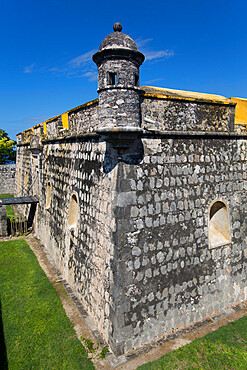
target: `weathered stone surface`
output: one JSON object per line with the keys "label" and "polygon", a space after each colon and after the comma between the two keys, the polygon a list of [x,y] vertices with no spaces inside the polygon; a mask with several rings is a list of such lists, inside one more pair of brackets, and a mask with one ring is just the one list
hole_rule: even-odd
{"label": "weathered stone surface", "polygon": [[[118,245],[118,260],[123,261],[122,274],[118,281],[118,301],[117,305],[120,309],[125,301],[129,301],[129,308],[122,313],[125,319],[116,327],[115,332],[121,335],[123,346],[131,341],[131,349],[153,340],[157,339],[170,332],[194,323],[204,318],[205,314],[212,315],[246,298],[244,292],[246,281],[246,261],[244,256],[246,228],[244,217],[247,207],[245,166],[247,158],[245,140],[227,140],[191,139],[187,138],[174,140],[144,139],[144,162],[136,166],[118,165],[124,167],[123,177],[118,190],[122,195],[121,184],[123,184],[127,195],[134,182],[142,181],[144,190],[136,191],[137,205],[126,205],[128,218],[124,215],[125,223],[118,217],[116,226],[119,234]],[[228,204],[232,229],[232,239],[230,244],[211,250],[208,244],[208,226],[210,205],[214,199],[222,199]],[[240,147],[243,154],[241,165],[237,153]],[[154,150],[154,142],[162,147],[161,151]],[[144,203],[148,213],[141,213]],[[134,286],[136,288],[130,292],[129,288]],[[156,163],[151,162],[155,155]],[[181,159],[184,154],[187,161]],[[164,182],[167,177],[170,182]],[[128,276],[128,285],[125,277]],[[157,184],[162,183],[162,188]]]}
{"label": "weathered stone surface", "polygon": [[69,119],[70,129],[69,133],[73,135],[84,134],[86,133],[95,132],[96,129],[100,127],[98,120],[98,100],[94,100],[96,101],[92,104],[83,106],[84,107],[78,107],[78,109],[74,110],[72,110],[69,114]]}
{"label": "weathered stone surface", "polygon": [[6,210],[6,206],[0,206],[0,237],[6,237],[7,235],[7,223]]}
{"label": "weathered stone surface", "polygon": [[16,165],[14,164],[6,164],[4,165],[0,165],[0,194],[12,194],[14,193],[15,185],[15,177]]}
{"label": "weathered stone surface", "polygon": [[[150,98],[143,95],[141,103],[142,127],[152,130],[173,131],[187,131],[226,132],[233,131],[234,125],[234,106],[232,106],[221,104],[222,105],[209,102],[192,102],[184,100],[171,100]],[[144,86],[143,92],[148,91]]]}

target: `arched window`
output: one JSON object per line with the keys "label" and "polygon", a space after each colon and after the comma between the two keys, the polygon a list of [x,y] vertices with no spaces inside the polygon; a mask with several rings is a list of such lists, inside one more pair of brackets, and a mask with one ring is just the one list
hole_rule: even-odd
{"label": "arched window", "polygon": [[213,248],[224,245],[229,244],[231,241],[230,227],[228,207],[224,202],[220,201],[215,201],[211,206],[209,212],[209,247]]}
{"label": "arched window", "polygon": [[50,207],[51,203],[51,186],[50,182],[47,183],[46,194],[46,209],[48,209]]}
{"label": "arched window", "polygon": [[68,225],[69,223],[69,228],[74,230],[77,228],[79,217],[79,204],[78,199],[76,194],[73,194],[71,197],[69,208],[69,220]]}

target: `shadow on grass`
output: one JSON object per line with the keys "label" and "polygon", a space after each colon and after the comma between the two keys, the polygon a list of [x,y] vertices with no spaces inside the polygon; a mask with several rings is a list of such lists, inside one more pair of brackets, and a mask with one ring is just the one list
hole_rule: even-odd
{"label": "shadow on grass", "polygon": [[1,298],[0,300],[0,365],[2,370],[4,370],[8,369],[8,366],[7,355],[5,342],[3,328],[2,316],[1,303]]}

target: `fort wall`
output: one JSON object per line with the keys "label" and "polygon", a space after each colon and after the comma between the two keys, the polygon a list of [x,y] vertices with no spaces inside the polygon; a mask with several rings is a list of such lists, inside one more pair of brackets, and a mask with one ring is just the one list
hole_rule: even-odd
{"label": "fort wall", "polygon": [[7,235],[7,221],[6,210],[6,206],[1,206],[0,209],[0,237],[6,237]]}
{"label": "fort wall", "polygon": [[[108,340],[110,292],[113,285],[112,268],[111,264],[114,257],[114,248],[112,240],[112,235],[115,230],[115,220],[113,216],[116,176],[114,171],[104,176],[103,167],[103,156],[105,143],[92,140],[78,140],[73,142],[59,143],[52,143],[45,145],[43,151],[44,155],[42,172],[43,178],[41,192],[41,200],[38,211],[36,227],[39,237],[48,250],[63,276],[70,285],[74,293],[83,303],[89,315],[94,321],[101,334]],[[70,206],[73,195],[77,198],[78,211],[78,219],[70,225]],[[47,186],[50,186],[50,204],[47,204]]]}
{"label": "fort wall", "polygon": [[142,119],[141,126],[149,130],[177,131],[225,132],[234,131],[235,104],[227,99],[221,96],[207,94],[193,93],[160,88],[142,87],[141,109]]}
{"label": "fort wall", "polygon": [[0,165],[0,177],[1,181],[0,182],[0,194],[13,194],[15,189],[15,177],[16,165],[14,164],[3,164],[5,165]]}
{"label": "fort wall", "polygon": [[[224,309],[247,298],[246,283],[246,226],[245,217],[247,209],[246,141],[242,134],[232,132],[219,137],[217,132],[205,133],[160,131],[148,131],[127,149],[122,162],[118,162],[117,152],[96,134],[81,135],[43,136],[40,154],[30,151],[31,135],[25,144],[18,144],[17,174],[16,190],[39,196],[40,200],[35,217],[34,227],[37,235],[48,250],[61,274],[69,284],[102,335],[118,355],[143,345],[220,312]],[[209,214],[212,203],[218,200],[224,202],[228,209],[231,240],[211,249],[209,241]],[[73,193],[77,197],[79,208],[78,226],[74,228],[69,226],[69,209]],[[50,204],[46,203],[50,186]],[[26,205],[26,217],[30,209]]]}
{"label": "fort wall", "polygon": [[[246,240],[247,184],[246,175],[247,161],[246,140],[189,137],[179,138],[170,136],[166,138],[146,138],[142,140],[145,153],[141,164],[134,166],[120,164],[121,179],[118,194],[117,221],[119,260],[118,300],[115,308],[119,311],[119,320],[114,331],[116,337],[114,342],[119,342],[119,353],[127,351],[163,337],[165,333],[171,333],[216,314],[230,306],[247,298],[246,278],[247,256]],[[225,203],[229,212],[229,222],[231,230],[231,240],[223,240],[217,245],[211,247],[209,237],[210,209],[214,201],[220,201]]]}
{"label": "fort wall", "polygon": [[[42,151],[39,155],[39,165],[38,170],[34,175],[33,155],[27,144],[18,146],[18,162],[19,168],[17,186],[17,191],[24,190],[23,195],[27,193],[39,196],[39,203],[37,208],[33,227],[37,236],[46,247],[50,254],[56,266],[65,280],[69,283],[74,293],[82,302],[88,314],[95,323],[98,330],[107,341],[111,330],[111,324],[109,320],[109,305],[113,303],[111,296],[113,288],[113,279],[112,262],[114,258],[114,248],[112,237],[116,227],[114,217],[116,170],[105,174],[103,169],[104,161],[105,143],[95,139],[66,139],[60,138],[60,142],[55,140],[43,143]],[[78,202],[78,218],[76,224],[69,225],[69,217],[71,199],[75,195]],[[28,219],[30,206],[22,206],[22,210]],[[32,184],[29,189],[27,184]]]}

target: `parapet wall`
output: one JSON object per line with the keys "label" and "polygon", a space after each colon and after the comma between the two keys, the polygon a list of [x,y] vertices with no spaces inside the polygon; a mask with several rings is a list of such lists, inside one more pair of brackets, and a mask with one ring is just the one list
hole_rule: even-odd
{"label": "parapet wall", "polygon": [[3,164],[5,165],[0,165],[0,194],[13,194],[15,190],[15,177],[16,165],[14,164]]}
{"label": "parapet wall", "polygon": [[89,134],[95,132],[99,126],[98,115],[98,99],[95,100],[74,108],[65,113],[52,118],[29,129],[17,135],[17,144],[21,145],[30,143],[32,136],[36,136],[41,138],[41,140],[45,140],[58,138],[62,138],[68,136],[74,136],[78,135]]}
{"label": "parapet wall", "polygon": [[[237,132],[247,132],[247,107],[244,99],[234,98],[228,99],[222,96],[188,92],[166,89],[146,87],[141,87],[140,110],[141,128],[152,132],[157,131],[168,132],[172,131],[193,132],[216,132],[220,133]],[[71,136],[95,134],[98,129],[102,127],[99,117],[99,105],[98,98],[87,103],[72,109],[63,114],[59,115],[18,134],[17,137],[17,143],[22,145],[30,142],[32,136],[38,136],[42,140],[57,139]],[[237,114],[235,118],[235,105]]]}
{"label": "parapet wall", "polygon": [[142,87],[141,111],[142,117],[142,127],[148,130],[177,131],[218,132],[234,132],[235,102],[220,96],[205,94],[187,92],[160,88]]}

